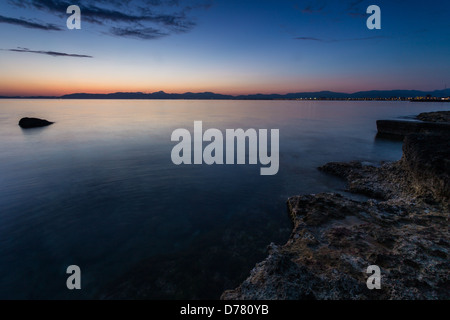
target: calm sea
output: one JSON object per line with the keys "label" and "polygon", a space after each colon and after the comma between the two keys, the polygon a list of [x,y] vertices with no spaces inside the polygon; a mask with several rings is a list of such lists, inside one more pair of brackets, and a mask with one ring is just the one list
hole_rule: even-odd
{"label": "calm sea", "polygon": [[[401,156],[401,143],[375,139],[376,120],[416,115],[421,112],[448,109],[448,104],[434,103],[384,102],[233,101],[0,100],[0,299],[74,299],[123,298],[178,299],[218,299],[223,290],[233,288],[246,278],[254,264],[265,257],[267,245],[271,242],[282,244],[288,239],[291,225],[286,210],[286,199],[295,194],[342,191],[345,187],[342,181],[319,172],[316,168],[326,162],[358,160],[373,162],[398,160]],[[260,165],[209,165],[174,166],[170,156],[174,143],[170,141],[171,133],[178,128],[186,128],[192,132],[194,120],[203,120],[203,129],[280,129],[280,170],[276,176],[259,176]],[[82,289],[71,291],[66,288],[66,267],[77,264],[81,269]],[[23,130],[16,124],[24,116],[45,118],[56,123],[46,128]]]}

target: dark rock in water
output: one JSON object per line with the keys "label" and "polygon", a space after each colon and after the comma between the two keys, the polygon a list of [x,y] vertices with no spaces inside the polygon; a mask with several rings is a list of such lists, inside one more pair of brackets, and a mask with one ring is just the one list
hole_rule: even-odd
{"label": "dark rock in water", "polygon": [[[402,160],[392,163],[385,163],[378,167],[357,162],[345,163],[329,163],[319,169],[325,172],[335,174],[347,180],[349,191],[368,195],[371,199],[364,201],[356,201],[337,194],[300,195],[288,199],[287,206],[294,226],[289,241],[282,246],[270,245],[268,258],[254,267],[249,276],[238,288],[224,292],[221,298],[226,300],[249,299],[261,300],[274,299],[450,299],[449,285],[450,281],[450,236],[448,229],[450,206],[449,196],[450,172],[450,147],[448,135],[418,134],[405,137]],[[369,265],[378,265],[381,270],[381,289],[368,290],[366,283],[369,276],[366,272]]]}
{"label": "dark rock in water", "polygon": [[19,122],[19,126],[24,129],[33,128],[44,127],[52,124],[55,122],[50,122],[46,120],[42,119],[35,118],[31,118],[25,117],[26,118],[22,118]]}

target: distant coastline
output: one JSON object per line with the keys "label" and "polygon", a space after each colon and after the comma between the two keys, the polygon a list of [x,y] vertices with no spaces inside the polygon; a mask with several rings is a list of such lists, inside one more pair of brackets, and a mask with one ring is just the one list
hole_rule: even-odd
{"label": "distant coastline", "polygon": [[0,96],[0,99],[109,99],[140,100],[344,100],[369,101],[373,100],[378,101],[382,100],[393,101],[434,102],[450,102],[450,88],[443,90],[437,90],[428,92],[415,90],[363,91],[352,93],[344,93],[328,91],[312,92],[305,92],[282,94],[269,94],[231,95],[227,95],[210,92],[193,93],[189,92],[180,94],[176,93],[168,93],[161,91],[152,93],[132,92],[120,92],[105,94],[77,93],[60,96]]}

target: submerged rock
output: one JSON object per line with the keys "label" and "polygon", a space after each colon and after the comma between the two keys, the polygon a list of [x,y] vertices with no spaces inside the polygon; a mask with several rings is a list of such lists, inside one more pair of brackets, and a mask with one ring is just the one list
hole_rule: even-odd
{"label": "submerged rock", "polygon": [[55,122],[50,122],[46,120],[37,118],[30,118],[27,117],[20,119],[19,124],[20,127],[26,129],[31,128],[35,128],[48,126],[54,123]]}
{"label": "submerged rock", "polygon": [[[356,162],[346,163],[329,163],[319,169],[325,172],[337,175],[347,180],[349,192],[365,194],[371,198],[366,201],[356,201],[338,194],[301,195],[288,199],[287,205],[294,227],[287,244],[280,246],[270,245],[268,257],[253,268],[249,277],[236,289],[225,291],[221,298],[226,300],[245,299],[450,299],[450,267],[449,263],[450,237],[448,230],[449,216],[449,176],[450,172],[449,155],[450,150],[449,135],[410,135],[405,139],[402,160],[392,163],[385,163],[377,167]],[[368,290],[366,283],[369,276],[366,271],[369,265],[378,265],[381,270],[381,289]]]}

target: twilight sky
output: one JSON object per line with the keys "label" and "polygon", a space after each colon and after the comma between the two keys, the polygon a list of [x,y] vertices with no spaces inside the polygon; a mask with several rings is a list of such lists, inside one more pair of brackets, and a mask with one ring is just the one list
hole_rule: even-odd
{"label": "twilight sky", "polygon": [[[164,91],[174,93],[211,91],[226,94],[282,93],[327,90],[345,92],[400,89],[435,90],[450,86],[450,1],[378,0],[304,0],[130,0],[126,1],[50,0],[0,0],[0,95],[59,95],[78,92],[99,93],[139,91],[144,92]],[[73,4],[80,5],[82,30],[68,30],[66,8]],[[381,8],[381,30],[370,30],[366,27],[367,7],[374,4]]]}

